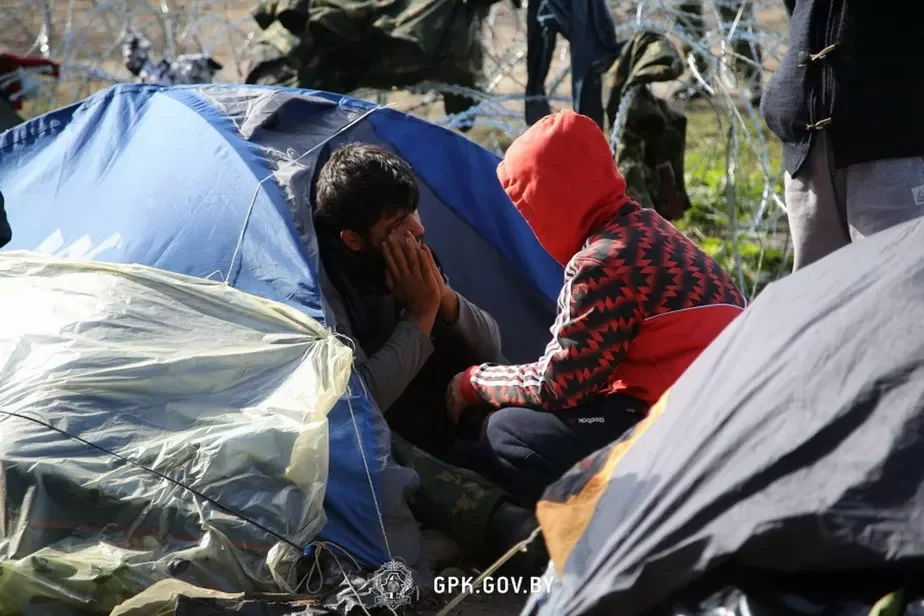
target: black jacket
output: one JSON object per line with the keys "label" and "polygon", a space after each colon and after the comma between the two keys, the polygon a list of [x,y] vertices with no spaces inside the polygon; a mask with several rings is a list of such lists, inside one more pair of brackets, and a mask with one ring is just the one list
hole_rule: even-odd
{"label": "black jacket", "polygon": [[784,166],[795,176],[805,160],[816,134],[824,130],[829,136],[837,169],[867,161],[924,155],[924,23],[924,0],[784,0],[790,16],[790,46],[762,100],[761,111],[769,127],[783,143]]}
{"label": "black jacket", "polygon": [[2,193],[0,191],[0,248],[1,248],[10,242],[12,238],[12,232],[6,214],[4,205],[5,205]]}

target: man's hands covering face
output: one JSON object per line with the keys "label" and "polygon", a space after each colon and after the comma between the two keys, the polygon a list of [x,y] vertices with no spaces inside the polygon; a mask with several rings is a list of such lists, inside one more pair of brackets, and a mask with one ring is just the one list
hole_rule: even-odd
{"label": "man's hands covering face", "polygon": [[407,319],[420,327],[426,334],[430,334],[440,309],[440,304],[444,291],[444,283],[429,248],[422,244],[409,232],[405,230],[392,233],[383,241],[382,250],[386,266],[386,282],[390,290],[407,311]]}

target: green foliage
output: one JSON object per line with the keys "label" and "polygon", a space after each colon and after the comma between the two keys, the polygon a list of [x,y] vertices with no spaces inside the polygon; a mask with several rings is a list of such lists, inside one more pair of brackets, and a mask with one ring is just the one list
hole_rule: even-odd
{"label": "green foliage", "polygon": [[[791,251],[786,251],[787,231],[785,219],[781,219],[773,203],[773,194],[782,195],[781,146],[765,128],[761,126],[769,150],[766,170],[743,134],[739,131],[729,153],[728,117],[719,117],[711,108],[687,109],[688,124],[685,183],[693,206],[676,225],[711,255],[744,286],[744,290],[751,299],[770,282],[791,270]],[[765,204],[762,217],[755,221],[763,200]],[[729,205],[730,200],[734,205],[734,216]],[[756,142],[757,134],[751,138]],[[729,168],[733,175],[729,179]]]}

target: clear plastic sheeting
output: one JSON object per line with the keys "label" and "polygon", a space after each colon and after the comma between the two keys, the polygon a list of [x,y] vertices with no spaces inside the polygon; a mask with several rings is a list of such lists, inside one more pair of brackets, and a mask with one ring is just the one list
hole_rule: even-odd
{"label": "clear plastic sheeting", "polygon": [[346,390],[353,353],[327,330],[299,311],[237,291],[223,284],[139,266],[59,260],[22,252],[0,254],[0,485],[0,614],[102,614],[160,580],[174,578],[204,588],[227,592],[274,592],[295,584],[294,557],[326,523],[323,507],[328,465],[327,414]]}
{"label": "clear plastic sheeting", "polygon": [[264,595],[252,595],[244,593],[226,593],[198,588],[176,580],[164,580],[118,606],[111,612],[110,616],[170,616],[195,615],[219,616],[225,614],[239,614],[243,616],[318,616],[331,614],[327,610],[315,609],[317,602],[315,598],[295,597],[276,594]]}

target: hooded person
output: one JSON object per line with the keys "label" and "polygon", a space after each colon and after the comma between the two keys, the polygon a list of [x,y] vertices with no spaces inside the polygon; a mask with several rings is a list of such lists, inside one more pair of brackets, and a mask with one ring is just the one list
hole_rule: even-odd
{"label": "hooded person", "polygon": [[532,500],[538,499],[546,487],[583,458],[618,438],[645,416],[648,409],[746,305],[743,296],[717,262],[652,209],[643,209],[626,195],[626,183],[615,166],[605,135],[591,119],[567,110],[542,119],[511,145],[496,172],[506,192],[548,253],[566,269],[551,338],[544,355],[532,363],[520,365],[476,364],[454,377],[447,390],[447,407],[454,420],[476,406],[490,411],[478,442],[458,443],[451,457]]}

